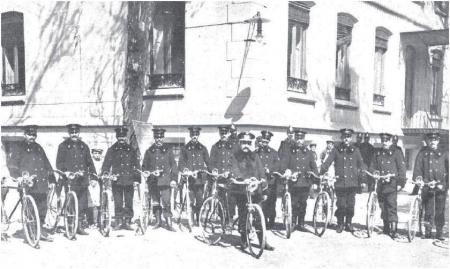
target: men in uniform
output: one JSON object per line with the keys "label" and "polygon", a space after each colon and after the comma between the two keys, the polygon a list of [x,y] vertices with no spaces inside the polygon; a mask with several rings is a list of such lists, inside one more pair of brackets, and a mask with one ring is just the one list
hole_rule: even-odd
{"label": "men in uniform", "polygon": [[131,226],[130,226],[133,215],[133,203],[134,185],[140,183],[140,174],[135,170],[140,168],[136,150],[135,151],[127,141],[127,137],[128,129],[125,127],[119,127],[115,129],[117,141],[107,150],[102,168],[102,174],[106,174],[117,175],[117,179],[112,182],[112,190],[114,199],[115,213],[115,224],[114,229],[117,230],[122,228],[126,230],[132,230]]}
{"label": "men in uniform", "polygon": [[346,231],[353,232],[352,219],[354,215],[355,199],[356,192],[359,190],[360,186],[364,187],[365,183],[361,182],[359,175],[361,171],[367,169],[362,159],[362,157],[358,148],[351,144],[352,136],[354,132],[352,129],[340,129],[342,141],[332,152],[322,165],[320,173],[323,174],[327,171],[331,164],[334,163],[335,169],[335,174],[337,177],[335,188],[337,199],[336,203],[337,207],[335,214],[338,223],[337,232],[340,233],[344,230],[344,217],[345,219],[345,227]]}
{"label": "men in uniform", "polygon": [[292,184],[291,193],[293,209],[293,218],[292,223],[295,224],[297,223],[296,219],[298,218],[298,224],[297,228],[301,231],[305,231],[305,225],[304,221],[309,193],[312,182],[311,177],[307,172],[314,172],[317,176],[318,171],[314,156],[305,144],[305,138],[306,132],[296,128],[294,130],[294,137],[296,144],[292,145],[288,154],[284,155],[284,159],[281,160],[281,168],[288,174],[297,172],[298,174],[296,182]]}
{"label": "men in uniform", "polygon": [[295,144],[294,138],[294,134],[293,129],[290,125],[287,129],[287,138],[282,141],[281,142],[279,147],[278,152],[280,159],[284,159],[284,155],[288,155],[292,145]]}
{"label": "men in uniform", "polygon": [[275,205],[276,207],[277,190],[276,177],[270,174],[273,172],[278,172],[279,170],[280,160],[277,151],[270,147],[269,144],[270,140],[273,135],[270,131],[264,130],[261,133],[261,145],[256,151],[260,159],[265,171],[265,178],[267,179],[268,187],[268,196],[267,200],[263,204],[263,212],[266,219],[266,225],[268,229],[271,229],[274,225],[276,214]]}
{"label": "men in uniform", "polygon": [[[228,140],[229,132],[229,126],[219,126],[218,128],[219,130],[220,140],[213,145],[210,152],[210,166],[211,170],[217,169],[219,174],[222,173],[231,171],[233,164],[234,144]],[[228,198],[228,207],[230,215],[230,222],[235,214],[236,202],[234,196],[230,195]],[[225,202],[225,192],[219,192]]]}
{"label": "men in uniform", "polygon": [[395,176],[391,177],[389,181],[379,182],[377,187],[378,199],[381,210],[381,216],[384,226],[383,233],[390,234],[392,238],[397,238],[397,225],[398,221],[397,210],[397,191],[404,187],[406,180],[406,167],[401,153],[391,142],[392,135],[388,133],[380,133],[380,136],[382,144],[382,148],[376,149],[374,154],[371,159],[370,170],[373,174],[374,171],[379,171],[380,175],[394,174]]}
{"label": "men in uniform", "polygon": [[82,171],[83,174],[75,179],[72,186],[72,190],[76,193],[78,199],[79,217],[78,234],[83,235],[89,235],[84,230],[82,223],[87,210],[88,204],[87,197],[89,184],[96,184],[90,174],[91,173],[97,174],[96,173],[94,164],[90,154],[90,150],[87,144],[84,143],[79,136],[81,126],[78,124],[67,124],[68,132],[70,137],[61,143],[58,148],[56,163],[56,168],[64,172],[75,172]]}
{"label": "men in uniform", "polygon": [[43,148],[35,141],[37,136],[37,125],[29,125],[24,127],[24,134],[25,140],[19,144],[17,152],[12,154],[10,166],[11,176],[15,178],[22,176],[23,172],[27,171],[30,176],[37,175],[33,182],[33,186],[27,191],[34,199],[37,206],[42,229],[41,239],[45,241],[53,241],[51,237],[48,235],[48,231],[44,225],[47,208],[47,197],[49,188],[49,184],[54,184],[55,180],[52,167],[47,157]]}
{"label": "men in uniform", "polygon": [[[254,135],[248,132],[241,132],[238,136],[240,148],[235,153],[233,163],[232,176],[238,180],[246,179],[251,177],[255,177],[260,180],[265,180],[265,173],[264,168],[258,154],[257,154],[251,150],[253,141],[256,137]],[[241,185],[233,185],[233,193],[236,198],[238,208],[239,222],[239,230],[241,237],[241,243],[243,249],[247,246],[246,235],[246,229],[247,197],[245,191],[245,186]],[[259,190],[252,195],[252,202],[257,203],[261,203],[261,202],[267,194],[267,185],[263,186],[259,185]],[[264,249],[269,250],[275,250],[267,241]],[[262,234],[258,233],[257,235],[260,241],[262,240]]]}
{"label": "men in uniform", "polygon": [[176,186],[176,183],[178,171],[176,162],[172,151],[164,142],[165,129],[159,128],[154,128],[153,131],[155,142],[145,153],[142,165],[142,169],[152,172],[156,170],[163,170],[157,176],[151,175],[147,180],[154,211],[156,222],[154,229],[158,228],[162,226],[161,213],[162,212],[169,230],[174,231],[171,219],[172,215],[170,203],[171,188]]}
{"label": "men in uniform", "polygon": [[[200,134],[201,128],[197,127],[188,127],[189,131],[191,140],[182,148],[178,165],[180,171],[186,168],[192,171],[200,170],[204,170],[208,169],[209,165],[209,156],[207,148],[202,144],[198,140]],[[198,173],[197,178],[190,178],[189,184],[192,210],[194,225],[198,226],[199,215],[200,209],[203,203],[203,195],[204,187],[207,178],[205,173]]]}
{"label": "men in uniform", "polygon": [[436,227],[436,238],[440,240],[444,240],[443,233],[443,227],[445,223],[445,214],[446,196],[448,189],[448,184],[449,176],[448,172],[449,166],[448,153],[449,152],[439,148],[440,134],[436,132],[433,132],[426,134],[427,147],[420,151],[416,158],[414,167],[413,178],[414,180],[420,175],[425,183],[429,182],[436,181],[436,186],[433,190],[429,186],[424,186],[422,192],[422,201],[425,212],[423,221],[430,224],[425,226],[424,238],[431,238],[432,227],[434,223]]}

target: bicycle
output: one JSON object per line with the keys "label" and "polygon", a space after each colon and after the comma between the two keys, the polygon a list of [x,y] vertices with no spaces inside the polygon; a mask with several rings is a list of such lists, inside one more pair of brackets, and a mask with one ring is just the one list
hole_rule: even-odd
{"label": "bicycle", "polygon": [[379,171],[374,171],[373,174],[367,171],[363,171],[368,175],[374,179],[374,185],[373,189],[369,194],[367,205],[366,224],[367,233],[368,237],[372,236],[375,227],[376,217],[377,219],[379,209],[377,189],[378,183],[380,181],[383,183],[389,183],[391,177],[395,176],[395,174],[389,174],[381,176]]}
{"label": "bicycle", "polygon": [[1,189],[17,189],[20,196],[12,211],[8,216],[3,202],[1,208],[1,213],[2,217],[1,219],[4,230],[1,231],[2,234],[8,230],[11,222],[11,218],[20,203],[21,205],[21,219],[26,239],[29,245],[37,249],[40,249],[39,243],[41,232],[39,213],[34,199],[31,195],[27,194],[27,190],[33,186],[36,175],[29,175],[28,171],[23,171],[21,177],[16,178],[8,177],[12,182],[17,183],[17,186],[7,185],[2,179],[1,185]]}
{"label": "bicycle", "polygon": [[211,173],[207,171],[203,171],[207,174],[211,176],[211,187],[210,191],[211,195],[204,201],[201,207],[199,215],[200,220],[199,221],[202,228],[202,233],[204,241],[209,243],[211,245],[215,244],[219,242],[226,231],[226,215],[229,217],[228,207],[224,208],[219,195],[217,188],[226,189],[225,184],[219,183],[218,182],[219,179],[226,179],[226,173],[219,174],[217,169],[214,169]]}
{"label": "bicycle", "polygon": [[289,181],[296,182],[297,180],[298,172],[292,173],[294,174],[288,173],[283,174],[276,172],[272,172],[272,174],[277,176],[282,179],[283,179],[283,183],[284,187],[281,207],[283,223],[285,228],[286,234],[286,238],[289,239],[291,235],[293,229],[292,220],[292,208],[291,195],[289,191]]}
{"label": "bicycle", "polygon": [[316,234],[320,237],[324,234],[328,226],[331,222],[332,217],[334,210],[334,203],[335,199],[334,184],[336,181],[336,177],[330,177],[327,172],[323,176],[318,176],[312,172],[307,172],[311,175],[319,180],[319,193],[316,198],[313,214],[313,226]]}
{"label": "bicycle", "polygon": [[[136,228],[136,232],[135,230],[136,235],[144,235],[148,227],[148,224],[151,223],[152,217],[153,205],[150,201],[149,189],[144,187],[142,189],[141,184],[134,184],[134,190],[135,194],[134,197],[137,201],[133,202],[138,206],[133,206],[135,213],[135,218]],[[140,173],[142,177],[146,180],[152,175],[158,178],[163,170],[147,171],[142,171],[136,168],[136,171]]]}
{"label": "bicycle", "polygon": [[236,179],[232,178],[229,179],[231,183],[238,185],[246,185],[246,191],[247,202],[246,206],[247,208],[246,221],[246,229],[245,231],[247,244],[249,248],[250,252],[255,258],[259,258],[262,254],[264,250],[266,243],[266,231],[265,220],[264,215],[262,209],[259,205],[252,202],[252,193],[255,192],[260,184],[265,181],[264,179],[260,180],[254,177],[252,177],[242,180],[244,181],[237,181]]}
{"label": "bicycle", "polygon": [[[423,233],[423,227],[431,227],[433,223],[427,222],[422,222],[423,209],[422,200],[422,190],[424,186],[429,187],[430,191],[434,192],[436,188],[442,189],[442,185],[435,181],[434,180],[430,182],[425,183],[420,175],[413,183],[419,186],[417,194],[410,205],[409,216],[407,224],[408,235],[407,235],[409,243],[413,241],[418,231],[421,236]],[[433,197],[434,200],[434,194]]]}
{"label": "bicycle", "polygon": [[[65,172],[55,169],[54,172],[58,174],[60,177],[56,184],[51,184],[47,202],[49,214],[55,216],[54,223],[51,228],[51,230],[56,231],[60,217],[64,218],[65,235],[70,240],[75,240],[78,227],[78,200],[75,192],[71,190],[74,180],[84,175],[84,171],[70,172]],[[56,197],[56,207],[53,206],[53,201]]]}
{"label": "bicycle", "polygon": [[109,173],[105,173],[100,176],[95,176],[101,181],[102,185],[102,190],[100,198],[100,216],[99,231],[104,237],[108,237],[111,230],[112,216],[111,212],[112,208],[111,201],[113,200],[112,187],[112,182],[117,181],[117,175]]}

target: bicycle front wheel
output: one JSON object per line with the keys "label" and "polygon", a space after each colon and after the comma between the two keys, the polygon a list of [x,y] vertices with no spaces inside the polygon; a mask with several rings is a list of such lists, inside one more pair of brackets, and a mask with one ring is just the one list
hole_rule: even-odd
{"label": "bicycle front wheel", "polygon": [[71,240],[75,239],[77,228],[78,230],[78,200],[74,191],[69,191],[66,196],[66,201],[64,209],[64,221],[66,233],[67,238]]}
{"label": "bicycle front wheel", "polygon": [[413,241],[415,237],[419,227],[420,213],[420,200],[419,198],[415,198],[412,202],[410,206],[409,217],[407,224],[408,234],[407,233],[408,239],[408,241],[411,242]]}
{"label": "bicycle front wheel", "polygon": [[292,212],[291,197],[289,192],[286,192],[284,195],[282,202],[282,212],[283,222],[285,229],[286,233],[286,237],[289,239],[291,235],[292,231]]}
{"label": "bicycle front wheel", "polygon": [[59,217],[60,211],[61,211],[58,200],[59,200],[58,195],[58,194],[55,187],[51,187],[47,196],[47,210],[45,223],[49,224],[50,228],[53,230],[57,228]]}
{"label": "bicycle front wheel", "polygon": [[28,195],[24,195],[22,199],[22,223],[27,241],[29,245],[35,248],[39,248],[39,242],[41,233],[40,226],[40,220],[38,210],[35,201],[32,196]]}
{"label": "bicycle front wheel", "polygon": [[212,197],[208,197],[204,202],[200,210],[199,218],[200,225],[202,229],[202,233],[204,241],[211,245],[217,244],[225,233],[225,214],[223,206],[219,199]]}
{"label": "bicycle front wheel", "polygon": [[101,195],[100,206],[100,225],[99,229],[101,234],[106,237],[108,237],[111,229],[112,217],[110,213],[111,208],[110,197],[109,193],[104,191]]}
{"label": "bicycle front wheel", "polygon": [[262,254],[265,247],[266,241],[266,234],[265,219],[262,210],[260,206],[256,204],[252,204],[248,206],[246,221],[246,234],[247,242],[250,252],[255,258],[259,258]]}
{"label": "bicycle front wheel", "polygon": [[315,203],[315,205],[313,215],[313,224],[315,232],[316,235],[321,236],[324,234],[327,228],[328,224],[329,217],[331,210],[331,200],[327,192],[321,192],[317,197]]}
{"label": "bicycle front wheel", "polygon": [[368,237],[372,236],[375,224],[376,215],[378,210],[378,203],[377,196],[376,192],[370,192],[367,204],[366,226]]}
{"label": "bicycle front wheel", "polygon": [[[187,229],[190,233],[192,230],[192,210],[190,202],[189,192],[187,187],[185,186],[182,191],[180,198],[181,203],[179,204],[177,209],[178,211],[178,224],[181,231],[186,231]],[[184,226],[183,219],[187,220],[186,221]]]}

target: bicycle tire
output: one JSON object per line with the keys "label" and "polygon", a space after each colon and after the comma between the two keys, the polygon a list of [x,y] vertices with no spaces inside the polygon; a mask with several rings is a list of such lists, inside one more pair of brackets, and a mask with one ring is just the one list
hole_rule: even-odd
{"label": "bicycle tire", "polygon": [[409,242],[412,242],[415,238],[418,231],[419,225],[420,213],[421,211],[420,198],[416,197],[413,201],[410,206],[409,214],[409,218],[407,224],[407,228],[408,232],[407,236]]}
{"label": "bicycle tire", "polygon": [[[191,209],[189,193],[188,189],[186,185],[184,185],[182,190],[182,194],[180,196],[180,203],[178,206],[178,225],[180,230],[182,231],[186,231],[192,232],[192,209]],[[186,219],[186,227],[183,223],[183,219]],[[185,215],[185,218],[183,218],[183,215]]]}
{"label": "bicycle tire", "polygon": [[66,195],[66,200],[64,208],[64,222],[66,234],[67,238],[74,241],[78,227],[78,200],[76,195],[74,191],[69,191]]}
{"label": "bicycle tire", "polygon": [[368,237],[372,236],[375,224],[375,220],[378,209],[377,200],[377,195],[375,191],[369,193],[369,195],[367,205],[366,225],[366,228]]}
{"label": "bicycle tire", "polygon": [[151,209],[152,209],[150,201],[149,202],[148,192],[144,192],[143,197],[142,201],[141,199],[141,203],[142,211],[139,220],[140,230],[141,228],[142,235],[144,235],[147,230],[148,226],[151,221]]}
{"label": "bicycle tire", "polygon": [[319,236],[320,237],[324,234],[328,226],[328,224],[331,206],[330,207],[331,200],[328,193],[326,192],[321,192],[317,197],[315,203],[313,215],[313,225],[315,232],[315,234]]}
{"label": "bicycle tire", "polygon": [[211,245],[215,245],[220,241],[226,230],[225,217],[225,213],[224,208],[221,202],[218,198],[214,197],[208,197],[204,202],[200,210],[199,217],[199,223],[202,229],[202,234],[204,241]]}
{"label": "bicycle tire", "polygon": [[282,206],[283,222],[285,228],[286,234],[286,238],[289,239],[291,235],[292,231],[292,212],[291,197],[289,192],[287,192],[284,194]]}
{"label": "bicycle tire", "polygon": [[250,252],[255,258],[259,258],[262,254],[264,250],[266,242],[266,233],[265,220],[264,215],[260,206],[256,204],[248,205],[246,221],[246,235],[247,243]]}
{"label": "bicycle tire", "polygon": [[22,198],[22,223],[26,238],[28,244],[34,248],[39,248],[39,242],[41,234],[40,220],[38,210],[35,201],[32,196],[28,195],[24,195]]}
{"label": "bicycle tire", "polygon": [[[61,212],[61,208],[59,207],[58,196],[56,189],[57,188],[50,188],[50,190],[47,196],[47,207],[46,220],[45,222],[49,225],[52,230],[55,230],[58,224],[59,217]],[[56,206],[53,206],[55,200],[56,198]]]}
{"label": "bicycle tire", "polygon": [[104,237],[108,237],[111,229],[112,217],[110,213],[111,207],[110,199],[109,194],[108,192],[102,192],[101,196],[100,205],[100,223],[99,228],[100,232]]}

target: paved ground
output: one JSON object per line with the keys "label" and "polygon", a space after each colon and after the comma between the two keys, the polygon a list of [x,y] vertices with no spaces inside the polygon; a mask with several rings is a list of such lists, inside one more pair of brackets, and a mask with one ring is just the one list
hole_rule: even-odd
{"label": "paved ground", "polygon": [[[157,264],[165,268],[179,268],[187,266],[191,268],[262,268],[346,268],[350,267],[393,268],[429,267],[436,268],[447,268],[449,263],[449,254],[448,249],[435,246],[432,240],[417,239],[412,243],[407,243],[406,239],[395,241],[384,235],[376,234],[371,238],[367,238],[364,231],[357,231],[353,235],[347,232],[338,235],[333,228],[328,230],[321,239],[312,233],[296,231],[289,240],[273,232],[269,232],[268,241],[277,248],[272,252],[265,252],[260,259],[255,259],[235,246],[239,243],[239,236],[235,233],[224,238],[222,246],[209,246],[203,243],[200,238],[201,231],[197,227],[192,233],[182,232],[170,232],[163,229],[149,230],[145,236],[135,236],[133,232],[120,231],[112,232],[110,238],[104,238],[95,230],[90,230],[91,236],[78,236],[77,241],[69,241],[61,234],[54,235],[55,243],[42,242],[39,250],[33,249],[23,242],[19,235],[13,236],[9,241],[0,243],[0,260],[1,268],[24,268],[27,264],[33,268],[157,268]],[[367,194],[357,195],[357,206],[354,222],[363,224],[365,216],[364,206],[367,199]],[[411,197],[403,193],[399,197],[400,211],[405,211]],[[312,210],[314,200],[310,199],[308,208]],[[400,213],[400,222],[405,221],[405,214]],[[307,220],[311,220],[311,211],[308,211]],[[17,222],[10,230],[20,227]],[[363,230],[362,224],[356,227]],[[446,228],[448,232],[448,215]]]}

